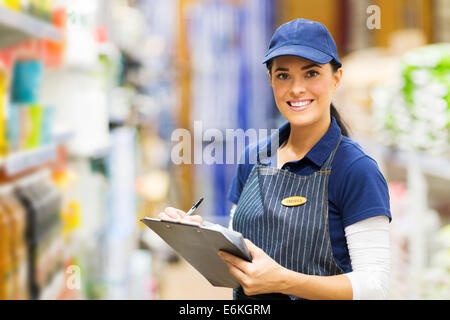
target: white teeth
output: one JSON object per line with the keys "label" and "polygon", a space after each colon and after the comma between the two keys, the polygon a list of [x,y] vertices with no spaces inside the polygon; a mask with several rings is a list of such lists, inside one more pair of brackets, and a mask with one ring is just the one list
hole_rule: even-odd
{"label": "white teeth", "polygon": [[307,100],[309,101],[295,102],[296,103],[292,102],[291,103],[290,102],[291,106],[296,107],[301,107],[307,105],[311,103],[311,100]]}

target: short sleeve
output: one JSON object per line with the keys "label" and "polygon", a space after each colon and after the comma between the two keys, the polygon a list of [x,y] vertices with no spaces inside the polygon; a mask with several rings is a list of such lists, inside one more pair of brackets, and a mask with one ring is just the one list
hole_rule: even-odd
{"label": "short sleeve", "polygon": [[354,161],[347,169],[343,181],[339,196],[344,228],[352,224],[367,218],[383,215],[387,216],[391,222],[390,201],[388,187],[384,177],[378,167],[377,162],[368,156],[364,156]]}
{"label": "short sleeve", "polygon": [[247,179],[249,175],[253,165],[249,164],[248,155],[250,151],[248,146],[241,155],[237,168],[236,174],[233,178],[229,189],[227,195],[227,199],[233,203],[237,204]]}
{"label": "short sleeve", "polygon": [[230,187],[228,191],[227,198],[230,201],[235,204],[237,204],[238,200],[239,200],[240,194],[242,191],[242,184],[239,180],[239,176],[237,173],[232,180],[231,186]]}

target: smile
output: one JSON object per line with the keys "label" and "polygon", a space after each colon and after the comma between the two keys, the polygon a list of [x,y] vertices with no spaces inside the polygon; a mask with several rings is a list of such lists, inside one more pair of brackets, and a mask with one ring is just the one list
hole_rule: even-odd
{"label": "smile", "polygon": [[305,100],[292,100],[287,102],[291,110],[296,111],[302,111],[306,109],[311,105],[314,100],[312,99],[309,99]]}

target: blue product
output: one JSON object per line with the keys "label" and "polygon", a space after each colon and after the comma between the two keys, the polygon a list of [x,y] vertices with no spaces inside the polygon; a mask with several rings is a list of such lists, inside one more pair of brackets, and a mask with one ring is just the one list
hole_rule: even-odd
{"label": "blue product", "polygon": [[7,130],[7,137],[9,144],[9,151],[12,152],[19,150],[20,142],[21,131],[20,112],[20,107],[16,105],[10,104],[9,107],[9,118]]}
{"label": "blue product", "polygon": [[43,65],[41,61],[35,60],[26,60],[22,61],[17,61],[14,66],[13,73],[12,85],[11,90],[11,99],[13,103],[22,103],[27,104],[38,103],[39,97],[39,93],[41,86],[43,74]]}
{"label": "blue product", "polygon": [[52,126],[53,122],[54,108],[50,106],[46,106],[43,111],[42,120],[41,133],[40,138],[41,136],[41,145],[46,145],[51,143],[52,141]]}

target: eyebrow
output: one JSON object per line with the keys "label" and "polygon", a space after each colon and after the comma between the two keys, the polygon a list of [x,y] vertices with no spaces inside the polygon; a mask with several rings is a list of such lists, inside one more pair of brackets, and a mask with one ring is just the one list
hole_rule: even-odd
{"label": "eyebrow", "polygon": [[313,67],[317,67],[321,68],[321,66],[315,63],[308,65],[301,68],[301,70],[305,70]]}
{"label": "eyebrow", "polygon": [[287,68],[283,68],[279,67],[273,72],[282,71],[289,71],[289,69]]}
{"label": "eyebrow", "polygon": [[[321,66],[315,63],[308,65],[302,67],[301,70],[305,70],[313,67],[317,67],[321,68]],[[278,67],[274,72],[281,71],[289,71],[289,69],[287,68]]]}

